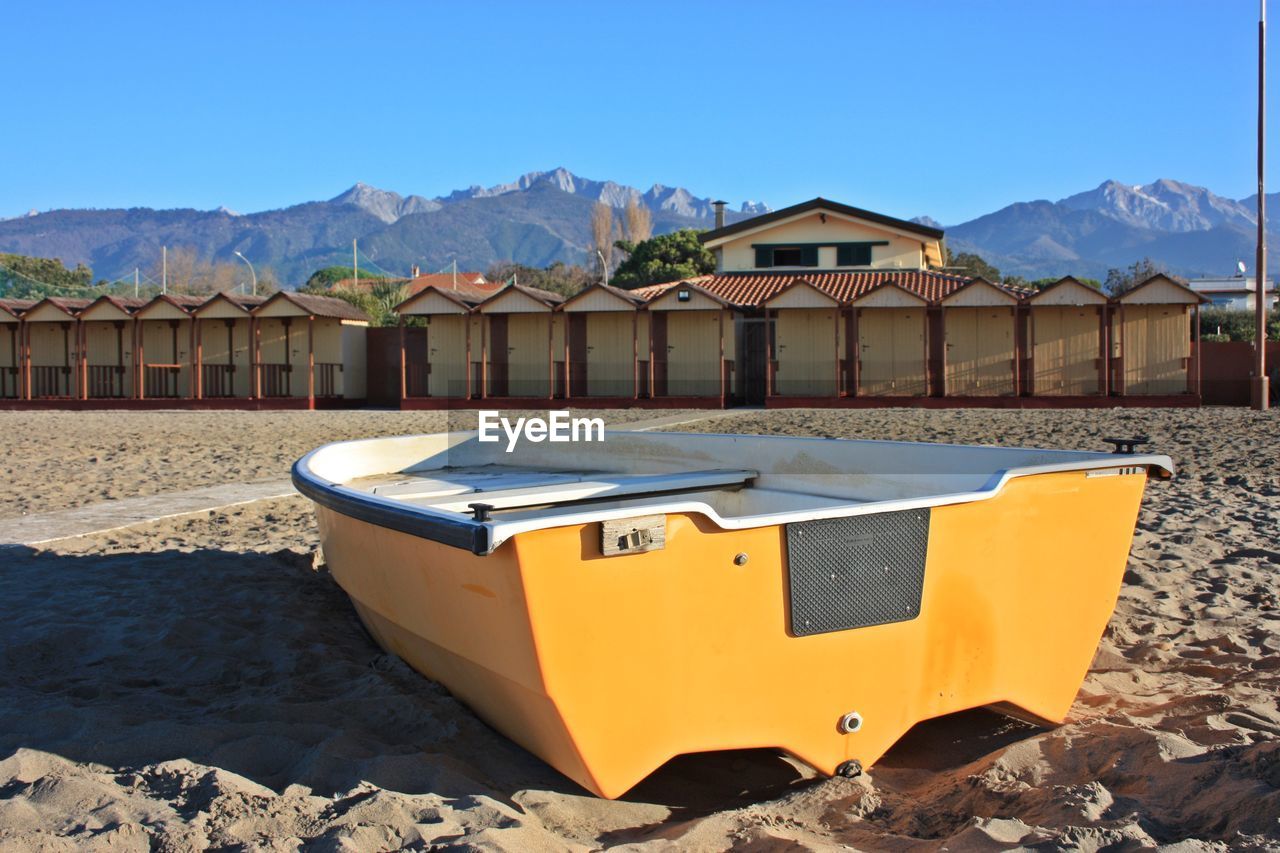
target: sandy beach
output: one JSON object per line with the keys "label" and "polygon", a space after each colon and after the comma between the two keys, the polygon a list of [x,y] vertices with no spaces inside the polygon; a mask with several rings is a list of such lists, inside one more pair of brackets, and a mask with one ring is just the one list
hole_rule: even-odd
{"label": "sandy beach", "polygon": [[[618,802],[598,800],[482,723],[446,692],[374,646],[322,564],[310,504],[301,498],[280,498],[32,548],[0,549],[0,849],[200,850],[205,848],[371,850],[449,846],[488,850],[626,849],[989,850],[1016,847],[1128,850],[1280,850],[1280,448],[1280,419],[1243,410],[1210,409],[1073,411],[911,410],[753,412],[708,418],[680,429],[976,443],[1101,450],[1103,436],[1150,435],[1152,450],[1172,455],[1179,470],[1174,481],[1148,485],[1120,601],[1067,725],[1046,730],[979,710],[922,724],[860,779],[827,779],[768,749],[675,759]],[[440,413],[5,413],[0,519],[220,483],[286,478],[294,458],[328,440],[440,430]],[[608,413],[611,424],[670,414],[649,411]]]}

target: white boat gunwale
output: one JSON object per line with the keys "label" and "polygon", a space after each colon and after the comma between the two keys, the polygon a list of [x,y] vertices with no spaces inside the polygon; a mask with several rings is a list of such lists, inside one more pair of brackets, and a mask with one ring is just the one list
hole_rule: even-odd
{"label": "white boat gunwale", "polygon": [[[718,512],[707,500],[694,497],[705,489],[690,492],[684,488],[651,491],[657,502],[609,507],[610,494],[588,499],[586,506],[554,507],[533,517],[481,520],[450,510],[405,502],[358,489],[321,477],[311,466],[317,455],[338,447],[396,440],[377,438],[336,442],[314,449],[293,464],[292,481],[300,493],[321,506],[348,517],[487,557],[508,539],[522,532],[654,514],[701,514],[725,531],[983,501],[996,497],[1010,480],[1039,474],[1121,468],[1141,468],[1166,480],[1174,474],[1173,464],[1168,456],[1157,454],[1061,451],[1046,451],[1029,448],[981,448],[985,449],[1071,455],[1071,460],[996,469],[978,489],[913,497],[865,501],[833,499],[827,506],[727,517]],[[795,443],[840,441],[868,444],[926,447],[955,447],[929,443],[777,436],[749,436],[707,433],[699,438],[757,439]],[[403,439],[423,439],[442,436],[474,438],[475,432],[399,437]],[[607,435],[655,437],[666,433],[609,431]],[[468,494],[477,502],[484,502],[485,491]],[[623,500],[636,500],[634,494],[623,493]],[[414,465],[399,470],[408,474]]]}

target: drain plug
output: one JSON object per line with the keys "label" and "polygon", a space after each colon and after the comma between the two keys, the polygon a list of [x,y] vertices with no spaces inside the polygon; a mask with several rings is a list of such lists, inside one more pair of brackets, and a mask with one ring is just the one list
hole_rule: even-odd
{"label": "drain plug", "polygon": [[863,720],[862,716],[855,710],[844,715],[839,722],[838,729],[841,733],[849,734],[859,731],[862,726]]}

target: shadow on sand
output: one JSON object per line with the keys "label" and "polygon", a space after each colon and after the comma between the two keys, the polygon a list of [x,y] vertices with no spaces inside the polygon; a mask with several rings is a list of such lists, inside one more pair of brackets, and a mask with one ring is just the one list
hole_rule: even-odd
{"label": "shadow on sand", "polygon": [[[204,550],[67,555],[7,548],[0,582],[0,759],[23,747],[75,760],[131,770],[176,758],[227,770],[279,792],[296,783],[328,797],[364,782],[408,794],[431,792],[456,799],[486,795],[512,804],[522,791],[539,790],[574,798],[591,795],[478,720],[444,690],[378,649],[365,633],[342,591],[308,554]],[[626,796],[623,803],[653,803],[673,808],[673,821],[770,799],[815,782],[814,773],[771,750],[747,750],[685,756],[670,761]],[[919,726],[884,759],[884,766],[937,769],[958,765],[1036,730],[983,711]]]}

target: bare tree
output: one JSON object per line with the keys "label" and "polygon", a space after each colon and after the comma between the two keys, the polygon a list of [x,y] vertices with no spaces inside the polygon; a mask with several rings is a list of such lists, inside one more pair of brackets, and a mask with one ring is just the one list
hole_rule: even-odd
{"label": "bare tree", "polygon": [[638,203],[633,196],[629,201],[624,211],[624,230],[623,239],[633,245],[648,239],[652,236],[652,217],[648,208]]}
{"label": "bare tree", "polygon": [[[167,253],[167,277],[164,263],[158,258],[147,274],[157,283],[167,278],[168,291],[175,294],[206,295],[235,289],[243,283],[247,286],[248,273],[241,263],[233,261],[212,261],[201,258],[197,250],[191,247],[171,247]],[[264,293],[262,277],[271,275],[265,268],[259,275],[259,290]]]}
{"label": "bare tree", "polygon": [[591,212],[591,226],[593,247],[594,251],[598,253],[597,260],[603,259],[602,275],[612,268],[612,259],[615,236],[615,230],[612,207],[597,201]]}
{"label": "bare tree", "polygon": [[157,256],[148,276],[157,282],[167,282],[167,290],[172,293],[188,293],[192,282],[196,279],[199,263],[198,255],[194,249],[187,247],[170,247],[167,252],[167,261]]}

